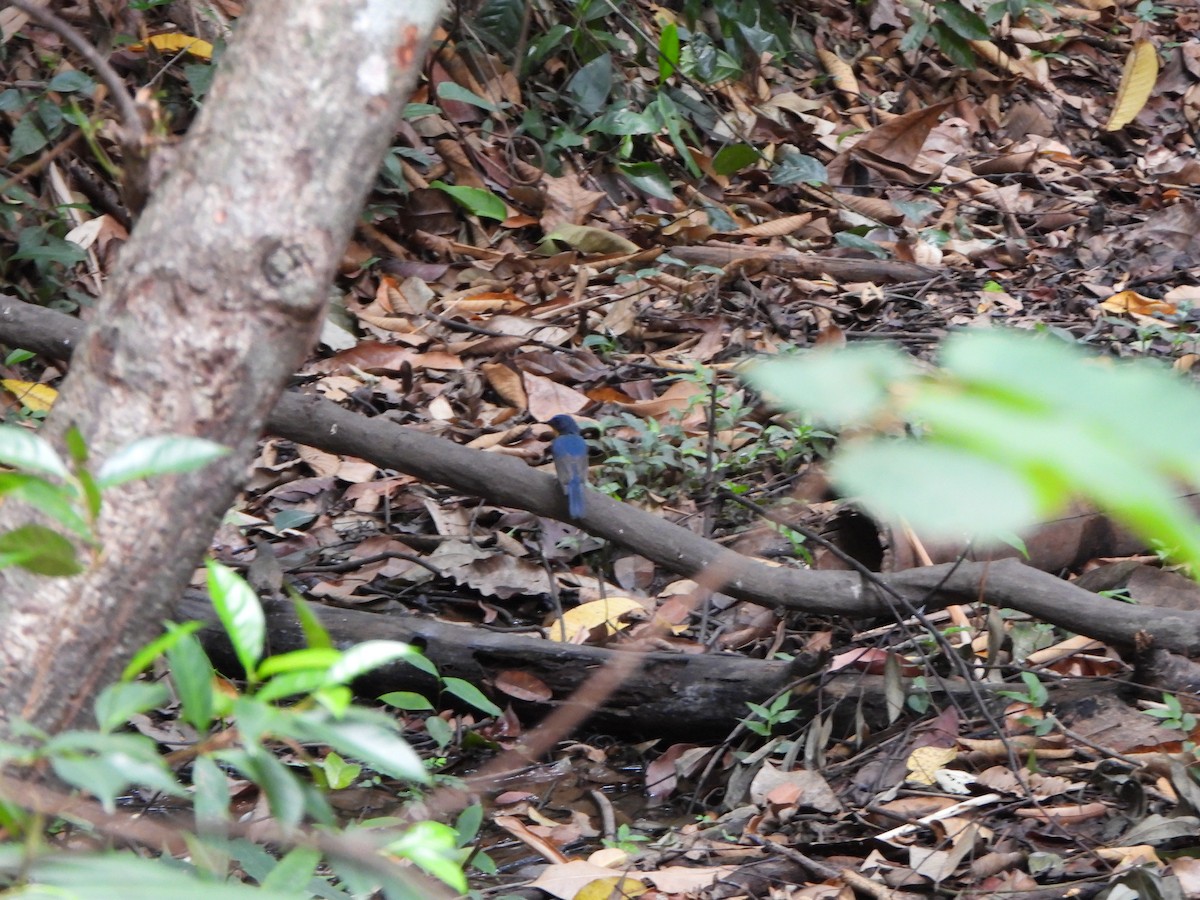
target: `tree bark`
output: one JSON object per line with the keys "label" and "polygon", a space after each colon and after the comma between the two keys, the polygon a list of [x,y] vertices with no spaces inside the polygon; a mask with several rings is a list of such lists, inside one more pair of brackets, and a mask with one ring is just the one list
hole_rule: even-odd
{"label": "tree bark", "polygon": [[[193,475],[161,477],[107,491],[96,531],[102,546],[83,575],[51,580],[14,569],[0,571],[0,737],[20,718],[53,732],[88,720],[92,696],[115,677],[132,651],[151,638],[187,582],[236,493],[268,412],[310,345],[335,267],[418,73],[441,4],[434,1],[383,5],[363,0],[257,0],[242,19],[202,111],[123,252],[42,434],[59,444],[70,425],[79,428],[96,463],[138,437],[167,434],[198,435],[230,446],[232,455]],[[8,502],[0,511],[0,530],[24,523],[31,511]]]}

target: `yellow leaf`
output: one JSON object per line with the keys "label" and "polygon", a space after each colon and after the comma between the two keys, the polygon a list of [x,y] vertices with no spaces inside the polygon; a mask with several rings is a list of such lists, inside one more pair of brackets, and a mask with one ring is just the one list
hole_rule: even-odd
{"label": "yellow leaf", "polygon": [[1126,61],[1118,91],[1116,101],[1108,122],[1103,128],[1107,131],[1116,131],[1121,129],[1135,118],[1144,106],[1155,84],[1158,72],[1158,60],[1155,48],[1149,40],[1141,39],[1136,41]]}
{"label": "yellow leaf", "polygon": [[145,43],[138,43],[130,45],[130,49],[136,51],[145,50],[147,45],[151,46],[163,53],[175,53],[185,50],[195,57],[211,61],[213,50],[212,44],[201,39],[182,33],[164,33],[148,37]]}
{"label": "yellow leaf", "polygon": [[597,879],[588,883],[574,895],[574,900],[612,900],[638,897],[647,892],[647,888],[643,883],[627,876],[616,875],[612,877]]}
{"label": "yellow leaf", "polygon": [[580,631],[589,632],[600,626],[604,626],[606,633],[610,635],[628,626],[628,622],[622,621],[622,617],[632,612],[646,613],[645,606],[630,597],[611,597],[585,603],[566,612],[560,620],[551,624],[548,629],[550,638],[555,641],[571,641]]}
{"label": "yellow leaf", "polygon": [[936,772],[957,757],[957,751],[953,748],[939,748],[927,746],[914,749],[907,760],[908,776],[907,780],[914,783],[930,785],[936,783]]}
{"label": "yellow leaf", "polygon": [[19,399],[25,407],[36,412],[45,412],[50,410],[58,394],[54,388],[42,384],[8,379],[1,379],[0,385]]}
{"label": "yellow leaf", "polygon": [[1145,316],[1151,316],[1156,314],[1167,315],[1175,315],[1180,311],[1174,304],[1146,297],[1132,290],[1126,290],[1117,293],[1104,300],[1100,305],[1104,310],[1115,313],[1124,313]]}
{"label": "yellow leaf", "polygon": [[559,241],[586,254],[629,254],[638,252],[639,246],[625,238],[598,227],[561,224],[545,236],[545,241]]}

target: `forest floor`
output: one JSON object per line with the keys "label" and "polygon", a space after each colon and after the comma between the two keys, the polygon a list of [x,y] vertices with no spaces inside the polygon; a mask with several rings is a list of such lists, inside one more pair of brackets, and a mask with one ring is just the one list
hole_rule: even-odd
{"label": "forest floor", "polygon": [[[1008,3],[1009,14],[988,25],[952,2],[925,8],[925,25],[899,2],[781,4],[721,0],[692,20],[674,4],[483,4],[446,22],[343,265],[321,341],[293,384],[364,414],[550,470],[551,416],[573,414],[591,445],[590,487],[750,555],[797,568],[829,562],[809,538],[846,511],[820,473],[836,437],[768,406],[739,376],[739,363],[795,350],[890,340],[930,365],[948,333],[1000,326],[1047,332],[1111,356],[1157,358],[1187,377],[1197,357],[1200,239],[1195,138],[1200,112],[1200,14],[1192,4]],[[567,524],[496,505],[376,464],[278,438],[265,438],[243,497],[212,545],[216,558],[246,570],[266,594],[290,583],[312,602],[382,616],[416,616],[499,634],[529,633],[574,644],[777,661],[819,657],[823,671],[859,672],[862,700],[834,708],[813,678],[762,696],[720,735],[689,734],[686,720],[630,734],[584,725],[543,758],[488,785],[476,888],[488,894],[606,898],[624,877],[622,896],[784,897],[903,896],[903,892],[1052,897],[1124,886],[1108,896],[1198,896],[1195,695],[1131,699],[1129,662],[1112,649],[1024,617],[965,606],[933,617],[987,684],[1006,682],[1010,695],[985,713],[979,692],[946,696],[920,687],[947,667],[915,619],[852,621],[782,612],[731,598]],[[5,278],[21,299],[87,317],[132,223],[112,197],[111,178],[64,116],[84,86],[45,61],[67,52],[54,32],[30,26],[7,40],[0,81],[6,152]],[[409,736],[445,776],[464,776],[523,740],[538,702],[562,690],[509,664],[482,686],[503,713],[410,713]],[[119,32],[161,39],[117,47],[110,59],[134,89],[153,80],[169,131],[183,136],[211,76],[212,61],[160,36],[197,33],[195,24],[100,1]],[[3,366],[11,416],[41,412],[61,372],[37,357]],[[347,787],[338,806],[350,816],[388,805],[387,783]],[[1071,559],[1054,572],[1072,580],[1105,561]],[[1159,572],[1154,554],[1102,552]],[[1144,106],[1129,100],[1137,74],[1154,84]],[[1115,110],[1130,112],[1129,125],[1106,131]],[[1155,585],[1190,603],[1187,587]],[[1146,76],[1148,43],[1161,68]]]}

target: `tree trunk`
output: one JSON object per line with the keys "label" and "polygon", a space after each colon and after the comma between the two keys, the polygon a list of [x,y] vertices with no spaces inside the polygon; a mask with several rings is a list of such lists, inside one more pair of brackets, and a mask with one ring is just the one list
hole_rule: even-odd
{"label": "tree trunk", "polygon": [[[236,494],[267,413],[306,352],[321,317],[333,272],[419,70],[441,3],[376,4],[365,0],[257,0],[240,23],[205,105],[123,252],[43,433],[58,445],[69,426],[78,426],[96,463],[140,436],[177,434],[201,436],[232,447],[232,455],[192,475],[157,478],[107,491],[97,529],[102,546],[83,575],[53,580],[10,568],[0,573],[0,737],[20,718],[51,732],[87,721],[95,693],[115,678],[132,651],[152,637],[208,546],[213,530]],[[28,521],[31,511],[9,502],[0,511],[0,531]]]}

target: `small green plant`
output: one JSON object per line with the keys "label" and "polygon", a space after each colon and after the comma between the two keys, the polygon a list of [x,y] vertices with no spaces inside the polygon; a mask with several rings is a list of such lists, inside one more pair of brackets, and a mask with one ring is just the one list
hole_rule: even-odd
{"label": "small green plant", "polygon": [[766,705],[750,702],[746,702],[752,714],[742,720],[742,724],[751,732],[765,738],[770,738],[777,728],[792,721],[800,714],[799,710],[789,708],[791,697],[790,693],[785,693],[779,695]]}
{"label": "small green plant", "polygon": [[[714,426],[715,432],[711,445],[715,468],[711,476],[708,469],[710,441],[707,433],[686,431],[681,425],[624,413],[600,419],[601,433],[595,442],[603,461],[596,482],[600,490],[625,500],[636,500],[653,493],[666,495],[694,493],[704,489],[711,477],[715,485],[739,495],[760,487],[775,475],[791,476],[803,465],[824,454],[833,436],[806,423],[758,423],[741,390],[718,389]],[[694,376],[701,385],[709,374]]]}
{"label": "small green plant", "polygon": [[639,844],[651,840],[648,836],[636,833],[627,823],[623,823],[618,826],[614,839],[605,839],[601,842],[606,847],[616,848],[629,855],[633,855],[639,851]]}
{"label": "small green plant", "polygon": [[912,678],[909,683],[909,692],[905,699],[905,704],[913,711],[918,714],[925,714],[932,706],[932,699],[926,677],[921,674]]}
{"label": "small green plant", "polygon": [[[1025,686],[1025,691],[1008,690],[997,692],[998,696],[1005,697],[1026,705],[1035,710],[1043,711],[1049,700],[1049,693],[1035,673],[1028,671],[1023,671],[1020,676]],[[1032,729],[1035,735],[1043,736],[1051,732],[1056,726],[1055,720],[1051,717],[1027,715],[1019,717],[1018,722]]]}
{"label": "small green plant", "polygon": [[1180,701],[1176,695],[1164,692],[1162,696],[1162,706],[1143,710],[1146,714],[1159,720],[1163,726],[1184,732],[1189,735],[1195,731],[1198,723],[1196,715],[1184,710]]}
{"label": "small green plant", "polygon": [[1048,701],[1049,695],[1047,690],[1035,673],[1023,670],[1021,677],[1026,689],[1022,691],[1011,690],[997,691],[998,695],[1024,703],[1035,709],[1042,709]]}
{"label": "small green plant", "polygon": [[[436,669],[412,645],[391,641],[370,641],[339,651],[313,613],[294,597],[308,648],[265,657],[265,616],[254,592],[234,571],[209,561],[208,584],[214,607],[245,673],[245,689],[219,688],[213,667],[195,634],[201,624],[168,625],[166,633],[134,656],[119,682],[103,691],[94,705],[98,730],[47,735],[25,728],[20,743],[0,743],[0,768],[50,767],[60,780],[95,797],[110,812],[129,790],[145,790],[193,802],[200,832],[193,840],[190,864],[158,864],[132,859],[128,870],[116,864],[125,854],[74,855],[71,863],[87,874],[93,891],[114,893],[134,883],[145,889],[170,873],[185,880],[209,881],[212,898],[242,896],[247,887],[226,881],[233,863],[270,890],[313,891],[327,897],[363,896],[382,887],[388,897],[418,897],[402,876],[390,878],[334,852],[324,856],[300,829],[306,824],[368,841],[386,855],[407,859],[461,892],[467,887],[463,868],[483,815],[478,806],[464,812],[454,826],[428,821],[406,825],[395,819],[366,821],[340,830],[325,793],[351,786],[369,767],[374,782],[395,778],[399,795],[418,790],[432,779],[425,765],[401,735],[397,721],[381,711],[353,704],[349,683],[371,669],[402,660],[435,677]],[[41,820],[11,803],[0,802],[0,822],[11,839],[24,839],[25,849],[15,856],[7,852],[14,844],[0,844],[0,885],[61,883],[62,858],[41,848]],[[147,714],[169,703],[173,694],[181,723],[195,730],[197,752],[186,781],[167,767],[153,739],[125,730],[130,717]],[[270,842],[295,845],[278,861],[257,844],[230,835],[235,826],[227,783],[231,773],[256,785],[266,801],[275,830]],[[139,681],[139,676],[164,654],[169,664],[169,683]],[[495,709],[474,687],[447,678],[442,682],[459,696]],[[492,866],[487,856],[474,856],[478,868]]]}

